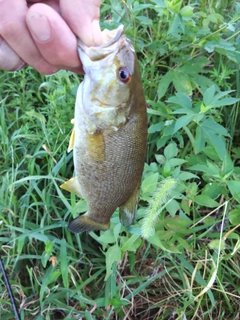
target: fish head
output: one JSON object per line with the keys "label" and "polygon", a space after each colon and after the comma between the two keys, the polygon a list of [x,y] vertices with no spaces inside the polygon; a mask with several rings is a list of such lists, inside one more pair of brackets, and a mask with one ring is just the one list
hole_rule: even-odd
{"label": "fish head", "polygon": [[125,35],[123,25],[112,31],[106,30],[103,31],[104,45],[93,47],[87,47],[78,40],[78,49],[85,73],[84,80],[82,84],[81,93],[77,99],[82,99],[78,102],[87,116],[94,124],[97,129],[106,129],[111,128],[117,131],[128,119],[133,101],[133,93],[134,81],[136,66],[136,58],[135,51],[129,39]]}

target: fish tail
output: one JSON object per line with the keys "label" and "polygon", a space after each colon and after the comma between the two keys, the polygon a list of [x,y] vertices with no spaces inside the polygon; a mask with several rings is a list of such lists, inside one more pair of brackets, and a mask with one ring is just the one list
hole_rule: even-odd
{"label": "fish tail", "polygon": [[76,218],[69,223],[68,228],[71,232],[76,233],[88,232],[96,230],[102,230],[104,231],[108,229],[109,228],[110,222],[108,223],[101,223],[94,220],[89,217],[86,212],[86,214],[83,215]]}

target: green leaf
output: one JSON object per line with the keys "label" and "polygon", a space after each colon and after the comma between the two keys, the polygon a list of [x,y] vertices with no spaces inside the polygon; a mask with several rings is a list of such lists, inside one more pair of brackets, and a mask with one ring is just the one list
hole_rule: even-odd
{"label": "green leaf", "polygon": [[185,239],[181,237],[177,237],[177,241],[181,244],[183,248],[191,252],[192,252],[192,248],[191,247]]}
{"label": "green leaf", "polygon": [[117,244],[119,238],[119,234],[121,230],[121,226],[122,227],[121,223],[118,223],[114,226],[113,231],[114,237]]}
{"label": "green leaf", "polygon": [[[133,234],[135,235],[133,235],[128,239],[127,237],[127,239],[124,244],[123,244],[121,249],[123,252],[123,253],[127,251],[136,251],[137,247],[138,249],[138,245],[136,246],[134,246],[134,243],[138,240],[140,239],[139,235]],[[139,245],[139,240],[138,243]]]}
{"label": "green leaf", "polygon": [[45,244],[45,251],[50,254],[53,252],[54,241],[51,241],[47,240]]}
{"label": "green leaf", "polygon": [[238,201],[240,204],[240,181],[230,180],[231,181],[227,181],[227,184],[230,191],[234,199]]}
{"label": "green leaf", "polygon": [[214,199],[218,198],[221,194],[222,192],[222,188],[218,183],[212,182],[207,184],[206,184],[202,190],[202,194],[206,194],[207,195],[213,199]]}
{"label": "green leaf", "polygon": [[210,117],[203,121],[202,126],[202,127],[204,130],[209,132],[209,134],[215,133],[216,134],[227,136],[229,136],[228,132],[223,126],[218,123],[212,118],[211,119]]}
{"label": "green leaf", "polygon": [[[199,77],[200,75],[197,73],[202,73],[204,67],[209,64],[209,60],[207,59],[208,58],[203,56],[199,56],[195,58],[185,62],[180,68],[180,69],[182,72],[192,76],[191,79],[195,79],[195,77]],[[205,77],[201,75],[204,79],[209,79]]]}
{"label": "green leaf", "polygon": [[51,255],[52,254],[50,254],[45,251],[42,253],[41,262],[44,268],[46,268],[47,262],[48,262]]}
{"label": "green leaf", "polygon": [[192,17],[194,8],[188,5],[184,7],[180,10],[180,14],[184,17]]}
{"label": "green leaf", "polygon": [[142,182],[141,186],[142,196],[144,200],[145,198],[145,196],[150,194],[154,192],[156,189],[157,184],[158,182],[159,174],[157,173],[152,173],[154,174],[149,174]]}
{"label": "green leaf", "polygon": [[163,246],[165,251],[171,252],[176,254],[180,254],[181,253],[178,248],[174,245],[175,244],[169,241],[162,241],[162,246]]}
{"label": "green leaf", "polygon": [[106,271],[105,282],[112,273],[112,267],[115,261],[116,262],[118,263],[121,259],[121,251],[120,247],[117,244],[110,247],[109,248],[105,254],[106,260]]}
{"label": "green leaf", "polygon": [[204,130],[203,130],[201,126],[197,126],[196,131],[195,142],[194,146],[196,154],[197,153],[201,152],[204,148],[206,143],[205,140]]}
{"label": "green leaf", "polygon": [[174,12],[177,13],[180,11],[182,4],[182,0],[170,0],[172,1],[165,0],[165,2],[168,8]]}
{"label": "green leaf", "polygon": [[208,208],[214,208],[219,206],[219,203],[214,200],[207,195],[203,194],[199,195],[198,195],[194,197],[194,201],[198,204],[202,206],[204,206]]}
{"label": "green leaf", "polygon": [[19,255],[22,253],[23,248],[26,241],[26,237],[24,235],[18,239],[17,251]]}
{"label": "green leaf", "polygon": [[177,155],[178,151],[178,150],[177,146],[175,142],[171,142],[164,150],[164,155],[167,160],[168,160],[175,157]]}
{"label": "green leaf", "polygon": [[169,160],[170,166],[173,167],[179,166],[182,165],[182,164],[187,162],[187,161],[182,159],[176,158],[172,158],[170,159]]}
{"label": "green leaf", "polygon": [[219,94],[214,95],[215,93],[215,87],[214,85],[205,91],[205,92],[203,96],[203,101],[204,105],[202,105],[202,107],[201,112],[205,112],[209,109],[213,107],[216,108],[216,107],[220,107],[228,105],[231,105],[239,101],[240,99],[234,98],[229,97],[222,99],[221,98],[233,92],[233,90],[230,90],[217,93]]}
{"label": "green leaf", "polygon": [[164,123],[162,122],[158,122],[158,123],[151,125],[148,130],[148,133],[153,133],[158,132],[162,130],[164,126]]}
{"label": "green leaf", "polygon": [[212,102],[214,98],[215,91],[215,87],[213,84],[211,87],[206,90],[203,96],[203,102],[205,105],[207,107],[213,104],[212,103]]}
{"label": "green leaf", "polygon": [[131,302],[125,299],[121,299],[113,298],[111,299],[110,299],[109,303],[116,308],[117,308],[129,305]]}
{"label": "green leaf", "polygon": [[[166,241],[161,241],[158,236],[158,235],[157,231],[154,235],[148,238],[148,242],[163,250],[164,251],[166,251],[176,253],[180,253],[180,251],[173,245],[168,245]],[[169,234],[169,232],[166,232],[164,231],[160,233],[165,233]]]}
{"label": "green leaf", "polygon": [[200,164],[195,165],[190,167],[189,169],[192,170],[194,170],[209,174],[211,176],[220,177],[219,169],[214,165],[212,163],[208,162],[208,166]]}
{"label": "green leaf", "polygon": [[225,248],[225,241],[223,240],[217,239],[215,239],[211,241],[208,245],[208,246],[210,249],[214,249],[218,250],[220,246],[220,250],[223,251]]}
{"label": "green leaf", "polygon": [[49,294],[49,290],[48,285],[56,281],[61,274],[61,271],[59,270],[54,270],[54,267],[50,266],[44,274],[43,273],[42,279],[43,277],[40,292],[40,302],[42,303],[44,295],[44,293]]}
{"label": "green leaf", "polygon": [[89,310],[85,310],[85,315],[84,313],[85,318],[83,319],[88,320],[94,320],[94,319]]}
{"label": "green leaf", "polygon": [[60,253],[60,263],[62,277],[64,285],[65,288],[69,288],[68,271],[68,258],[66,244],[66,240],[64,239],[61,240]]}
{"label": "green leaf", "polygon": [[[226,149],[225,143],[222,137],[219,136],[214,134],[208,134],[208,137],[209,141],[215,149],[217,153],[221,159],[225,159],[224,158],[227,152]],[[206,131],[205,132],[206,134]]]}
{"label": "green leaf", "polygon": [[233,90],[229,90],[225,91],[221,91],[217,94],[216,95],[214,98],[213,103],[212,101],[213,105],[215,105],[215,101],[216,102],[225,96],[235,91]]}
{"label": "green leaf", "polygon": [[185,74],[181,72],[179,71],[181,70],[176,70],[178,71],[175,71],[172,79],[173,83],[174,86],[179,93],[182,93],[187,95],[191,95],[192,93],[192,87],[190,78]]}
{"label": "green leaf", "polygon": [[158,99],[160,100],[165,94],[169,86],[172,81],[173,75],[173,71],[169,71],[163,76],[162,77],[158,85]]}
{"label": "green leaf", "polygon": [[217,163],[219,163],[221,160],[216,151],[214,147],[210,145],[206,146],[203,150],[203,153],[214,162]]}
{"label": "green leaf", "polygon": [[154,41],[150,43],[147,47],[151,52],[156,52],[162,56],[168,53],[167,47],[163,45],[165,44],[160,40],[154,40]]}
{"label": "green leaf", "polygon": [[108,245],[108,244],[115,243],[116,241],[116,240],[113,233],[112,229],[109,229],[104,232],[103,231],[99,237],[96,237],[98,236],[94,233],[93,237],[94,235],[95,240],[99,242],[103,247],[104,250]]}
{"label": "green leaf", "polygon": [[46,121],[45,116],[40,113],[33,111],[30,111],[26,112],[26,115],[30,117],[34,117],[40,121],[40,122],[45,123]]}
{"label": "green leaf", "polygon": [[175,233],[183,235],[183,236],[189,234],[190,230],[189,232],[188,225],[189,227],[192,223],[192,221],[191,220],[179,215],[174,217],[173,218],[168,216],[169,217],[166,217],[164,221],[165,227],[166,228],[169,230],[174,232]]}
{"label": "green leaf", "polygon": [[155,157],[158,163],[162,165],[164,165],[166,161],[165,157],[164,156],[160,154],[156,154]]}
{"label": "green leaf", "polygon": [[228,136],[227,130],[223,127],[217,123],[211,118],[208,118],[200,124],[202,129],[202,132],[205,138],[215,149],[219,157],[223,160],[226,154],[227,153],[224,138],[223,140],[222,135],[224,135]]}
{"label": "green leaf", "polygon": [[224,176],[224,178],[226,178],[233,172],[234,168],[234,164],[232,160],[231,159],[230,155],[227,153],[224,158],[223,164],[222,167],[222,173]]}
{"label": "green leaf", "polygon": [[236,98],[227,97],[229,98],[222,99],[215,103],[214,106],[215,107],[220,107],[227,106],[237,103],[240,99]]}
{"label": "green leaf", "polygon": [[240,207],[239,207],[235,209],[234,208],[231,212],[230,210],[229,216],[229,219],[232,225],[236,226],[240,224]]}
{"label": "green leaf", "polygon": [[137,5],[132,8],[132,12],[136,14],[136,12],[149,8],[152,8],[153,6],[153,4],[141,4]]}
{"label": "green leaf", "polygon": [[193,119],[195,115],[194,114],[191,114],[183,116],[179,118],[178,118],[175,124],[174,131],[174,133],[177,132],[177,131],[185,126],[187,126]]}
{"label": "green leaf", "polygon": [[[170,97],[167,101],[168,103],[172,103],[178,105],[180,105],[183,109],[184,107],[185,112],[183,113],[189,113],[189,110],[186,110],[186,108],[189,109],[193,108],[192,107],[192,102],[190,98],[184,94],[179,92],[174,96]],[[178,112],[179,114],[179,110],[177,110]]]}
{"label": "green leaf", "polygon": [[171,217],[174,217],[176,214],[180,209],[179,203],[175,200],[173,199],[167,204],[166,208],[169,213],[170,213]]}
{"label": "green leaf", "polygon": [[200,178],[196,175],[190,172],[181,172],[179,176],[178,175],[179,180],[184,181],[191,179],[198,179]]}
{"label": "green leaf", "polygon": [[157,150],[158,150],[166,145],[167,142],[170,138],[169,134],[167,137],[167,135],[163,137],[162,137],[157,140]]}
{"label": "green leaf", "polygon": [[136,16],[136,18],[140,23],[140,24],[144,25],[151,26],[153,25],[153,21],[147,17],[145,16]]}

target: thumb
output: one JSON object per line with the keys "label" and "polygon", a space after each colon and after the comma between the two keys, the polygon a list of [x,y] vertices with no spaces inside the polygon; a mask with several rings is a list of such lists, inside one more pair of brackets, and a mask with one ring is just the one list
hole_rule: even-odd
{"label": "thumb", "polygon": [[102,36],[100,27],[99,23],[100,15],[100,8],[101,0],[71,0],[71,2],[68,0],[60,0],[60,7],[61,13],[63,18],[76,36],[87,46],[96,46],[102,44]]}

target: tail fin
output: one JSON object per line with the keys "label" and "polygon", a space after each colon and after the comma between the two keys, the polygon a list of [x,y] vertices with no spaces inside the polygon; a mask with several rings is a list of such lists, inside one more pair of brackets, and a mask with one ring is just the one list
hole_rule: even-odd
{"label": "tail fin", "polygon": [[102,230],[104,231],[108,229],[110,224],[110,222],[106,224],[94,221],[86,214],[83,215],[78,217],[73,220],[69,223],[68,228],[71,232],[76,233],[81,233],[85,231],[88,232],[96,230]]}

